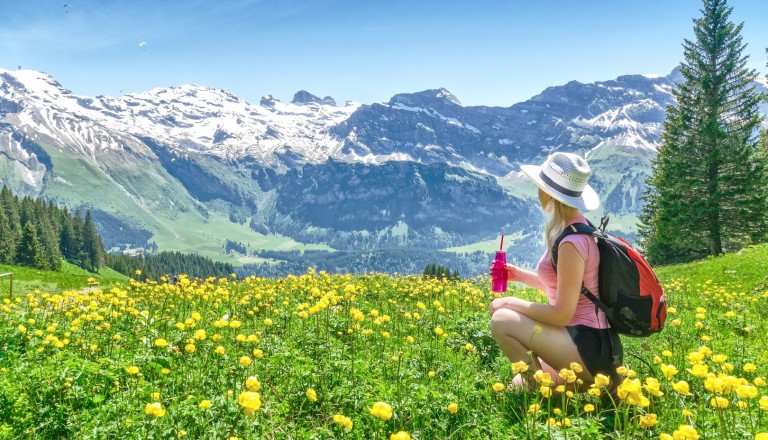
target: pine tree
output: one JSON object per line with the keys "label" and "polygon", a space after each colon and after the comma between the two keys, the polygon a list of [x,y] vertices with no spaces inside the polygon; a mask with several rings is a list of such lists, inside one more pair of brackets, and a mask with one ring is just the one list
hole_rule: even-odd
{"label": "pine tree", "polygon": [[17,197],[13,195],[9,189],[4,185],[1,191],[0,189],[0,205],[7,215],[11,230],[18,236],[21,236],[22,225],[19,213],[19,202]]}
{"label": "pine tree", "polygon": [[103,264],[104,256],[104,248],[93,221],[90,211],[86,211],[86,215],[84,220],[83,233],[83,248],[85,255],[84,265],[93,271],[98,271],[98,268]]}
{"label": "pine tree", "polygon": [[75,250],[75,235],[73,223],[73,219],[65,209],[62,209],[59,215],[61,225],[60,234],[60,251],[63,257],[70,260],[75,260],[76,256]]}
{"label": "pine tree", "polygon": [[757,108],[762,96],[753,85],[758,73],[747,67],[748,56],[743,54],[746,45],[740,35],[743,24],[735,25],[728,20],[732,10],[724,0],[703,0],[702,18],[694,20],[695,41],[684,40],[684,61],[679,69],[684,79],[673,91],[678,105],[668,107],[662,140],[643,199],[645,203],[640,219],[640,242],[652,263],[667,263],[720,254],[724,250],[735,250],[748,243],[763,240],[768,232],[768,191],[768,169],[765,155],[760,153],[756,135],[761,121]]}
{"label": "pine tree", "polygon": [[12,231],[8,217],[4,208],[0,205],[0,263],[7,264],[14,264],[15,259],[17,241],[17,235],[15,231]]}
{"label": "pine tree", "polygon": [[31,222],[27,222],[24,226],[21,238],[17,249],[16,258],[16,264],[43,269],[47,268],[47,264],[34,226]]}

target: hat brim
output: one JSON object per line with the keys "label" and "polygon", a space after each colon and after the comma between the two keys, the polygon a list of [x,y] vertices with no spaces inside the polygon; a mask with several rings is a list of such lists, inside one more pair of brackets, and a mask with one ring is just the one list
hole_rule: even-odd
{"label": "hat brim", "polygon": [[574,197],[563,194],[546,184],[540,177],[541,166],[533,165],[521,165],[520,169],[522,173],[542,190],[557,200],[569,206],[577,208],[583,211],[590,211],[599,207],[600,203],[599,197],[592,187],[587,184],[584,188],[580,197]]}

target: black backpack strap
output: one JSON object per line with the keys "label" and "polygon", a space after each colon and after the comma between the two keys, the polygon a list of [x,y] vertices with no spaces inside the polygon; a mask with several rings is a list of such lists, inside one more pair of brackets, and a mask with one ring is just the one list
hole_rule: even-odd
{"label": "black backpack strap", "polygon": [[567,226],[563,232],[558,237],[552,247],[551,252],[552,262],[556,273],[557,270],[557,263],[559,247],[563,239],[570,235],[577,234],[600,236],[597,228],[587,220],[589,224],[577,223]]}
{"label": "black backpack strap", "polygon": [[[578,223],[572,224],[566,227],[564,231],[560,234],[553,245],[551,253],[553,268],[557,273],[557,262],[559,246],[563,239],[571,235],[576,234],[589,235],[595,237],[603,237],[604,231],[596,227],[587,219],[588,224]],[[582,286],[581,293],[589,299],[595,306],[595,315],[598,316],[598,309],[602,310],[608,317],[608,311],[606,305],[583,285]],[[601,227],[607,226],[608,216],[601,218]]]}

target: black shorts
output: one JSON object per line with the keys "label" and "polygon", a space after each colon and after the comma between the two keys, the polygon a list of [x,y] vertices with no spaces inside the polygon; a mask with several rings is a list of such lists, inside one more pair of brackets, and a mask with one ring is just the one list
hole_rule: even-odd
{"label": "black shorts", "polygon": [[[576,325],[574,326],[565,326],[568,332],[574,342],[587,370],[594,376],[599,373],[613,379],[616,373],[616,368],[621,365],[623,356],[623,347],[617,334],[613,339],[611,335],[612,330],[595,328],[584,325]],[[618,343],[618,347],[614,346]]]}

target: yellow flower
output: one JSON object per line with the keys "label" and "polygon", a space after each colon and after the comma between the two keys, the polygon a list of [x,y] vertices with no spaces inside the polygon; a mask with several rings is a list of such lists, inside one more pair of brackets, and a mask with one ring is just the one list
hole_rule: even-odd
{"label": "yellow flower", "polygon": [[548,385],[553,383],[552,377],[551,377],[550,373],[542,371],[543,370],[537,370],[534,374],[534,379],[539,383],[543,385]]}
{"label": "yellow flower", "polygon": [[624,380],[617,389],[617,393],[620,399],[625,400],[628,404],[641,407],[646,407],[651,403],[646,397],[642,395],[642,389],[640,385],[640,380],[625,378]]}
{"label": "yellow flower", "polygon": [[742,370],[747,373],[752,373],[756,371],[757,367],[755,364],[751,363],[747,363],[743,366]]}
{"label": "yellow flower", "polygon": [[704,364],[697,364],[692,366],[692,367],[688,369],[688,372],[697,377],[702,378],[706,377],[708,372],[708,366]]}
{"label": "yellow flower", "polygon": [[456,414],[458,412],[459,408],[457,403],[451,403],[447,406],[447,410],[452,414]]}
{"label": "yellow flower", "polygon": [[261,385],[257,377],[253,376],[249,376],[246,380],[245,384],[248,391],[256,392],[260,391]]}
{"label": "yellow flower", "polygon": [[595,410],[595,406],[592,404],[588,404],[584,405],[584,411],[588,413],[594,412]]}
{"label": "yellow flower", "polygon": [[768,433],[762,432],[764,433],[759,433],[755,435],[755,440],[768,440]]}
{"label": "yellow flower", "polygon": [[374,403],[373,407],[370,410],[371,414],[378,418],[382,420],[390,420],[393,415],[392,409],[390,405],[384,402],[379,401],[379,402]]}
{"label": "yellow flower", "polygon": [[527,363],[523,361],[519,361],[512,364],[512,369],[514,373],[518,374],[523,373],[528,371],[529,367]]}
{"label": "yellow flower", "polygon": [[673,436],[672,436],[674,440],[698,440],[699,436],[696,430],[692,426],[688,425],[679,425],[679,428],[673,432]]}
{"label": "yellow flower", "polygon": [[552,395],[552,389],[548,386],[541,386],[540,389],[540,393],[541,393],[543,397],[548,398]]}
{"label": "yellow flower", "polygon": [[541,409],[541,406],[538,404],[532,404],[529,406],[528,413],[533,414],[537,412]]}
{"label": "yellow flower", "polygon": [[693,414],[690,410],[686,409],[685,408],[682,412],[682,415],[685,417],[692,417],[693,415]]}
{"label": "yellow flower", "polygon": [[577,377],[574,371],[569,369],[564,368],[562,369],[561,369],[559,373],[559,377],[566,381],[566,383],[573,383],[576,381]]}
{"label": "yellow flower", "polygon": [[159,338],[155,340],[154,344],[156,347],[163,348],[167,346],[168,344],[167,340],[162,338]]}
{"label": "yellow flower", "polygon": [[504,384],[497,382],[492,385],[493,390],[496,392],[500,392],[504,390],[505,388]]}
{"label": "yellow flower", "polygon": [[610,378],[602,374],[598,373],[594,378],[594,384],[593,386],[597,388],[603,388],[609,385],[610,383]]}
{"label": "yellow flower", "polygon": [[163,407],[161,403],[157,402],[153,402],[155,403],[150,403],[145,406],[145,414],[150,415],[157,417],[161,417],[165,415],[167,411]]}
{"label": "yellow flower", "polygon": [[656,425],[658,421],[658,418],[656,414],[647,414],[640,417],[640,424],[641,428],[646,429],[647,429]]}
{"label": "yellow flower", "polygon": [[261,401],[260,396],[257,392],[245,391],[238,395],[238,401],[248,416],[253,416],[254,412],[258,410],[262,404]]}
{"label": "yellow flower", "polygon": [[18,331],[23,334],[27,332],[27,328],[24,325],[20,324],[19,324],[17,328]]}
{"label": "yellow flower", "polygon": [[258,349],[254,349],[252,353],[253,353],[253,356],[257,359],[262,359],[264,356],[264,354],[262,350]]}
{"label": "yellow flower", "polygon": [[766,385],[766,381],[765,378],[761,377],[760,377],[753,379],[753,384],[758,387],[762,387]]}
{"label": "yellow flower", "polygon": [[762,396],[759,400],[759,405],[762,410],[768,411],[768,396]]}
{"label": "yellow flower", "polygon": [[704,359],[705,355],[703,352],[699,351],[695,352],[691,352],[688,354],[688,358],[689,362],[693,365],[700,363]]}
{"label": "yellow flower", "polygon": [[394,433],[390,435],[389,439],[392,440],[411,440],[411,436],[408,433],[404,431],[399,431],[396,433]]}
{"label": "yellow flower", "polygon": [[601,394],[601,389],[599,388],[593,388],[595,387],[588,389],[588,394],[591,396],[595,397],[599,397]]}
{"label": "yellow flower", "polygon": [[469,343],[468,342],[465,346],[465,350],[469,352],[475,351],[474,350],[474,348],[473,344]]}
{"label": "yellow flower", "polygon": [[239,364],[246,367],[250,365],[252,361],[250,357],[246,356],[241,356],[239,359]]}
{"label": "yellow flower", "polygon": [[186,352],[191,354],[195,352],[196,351],[196,347],[195,344],[191,343],[189,343],[185,345],[185,350]]}
{"label": "yellow flower", "polygon": [[428,375],[430,378],[434,378],[436,376],[436,372],[434,371],[430,371],[429,370]]}
{"label": "yellow flower", "polygon": [[265,318],[263,322],[263,323],[265,326],[269,326],[273,325],[273,321],[269,318]]}
{"label": "yellow flower", "polygon": [[662,356],[669,358],[674,354],[669,350],[666,350],[662,351]]}
{"label": "yellow flower", "polygon": [[712,361],[716,363],[721,363],[726,361],[727,360],[727,356],[722,354],[717,354],[712,356]]}
{"label": "yellow flower", "polygon": [[569,366],[571,370],[572,370],[576,373],[580,373],[584,370],[583,369],[582,365],[576,362],[571,362]]}
{"label": "yellow flower", "polygon": [[651,377],[646,378],[646,383],[643,388],[648,392],[653,395],[659,397],[663,396],[665,394],[660,391],[660,384],[658,380]]}
{"label": "yellow flower", "polygon": [[674,440],[671,434],[663,433],[659,435],[659,440]]}
{"label": "yellow flower", "polygon": [[710,405],[713,407],[721,409],[727,408],[729,406],[729,402],[726,398],[719,396],[714,396],[710,401]]}
{"label": "yellow flower", "polygon": [[149,396],[154,400],[159,400],[160,398],[160,393],[158,392],[154,392]]}
{"label": "yellow flower", "polygon": [[336,424],[341,426],[346,430],[348,431],[352,429],[353,425],[351,419],[341,414],[337,414],[333,416],[333,420]]}
{"label": "yellow flower", "polygon": [[200,329],[195,332],[194,337],[197,340],[201,340],[199,341],[205,340],[207,336],[205,330],[201,329]]}
{"label": "yellow flower", "polygon": [[663,375],[669,380],[678,373],[678,370],[675,365],[669,364],[667,365],[663,365],[660,367]]}
{"label": "yellow flower", "polygon": [[224,347],[219,345],[219,347],[218,345],[214,351],[214,352],[219,355],[224,355],[225,353],[225,351]]}
{"label": "yellow flower", "polygon": [[135,375],[139,373],[139,368],[135,366],[130,366],[125,369],[128,374]]}
{"label": "yellow flower", "polygon": [[434,333],[439,336],[440,336],[444,334],[444,330],[442,328],[438,327],[437,326],[434,330]]}
{"label": "yellow flower", "polygon": [[750,385],[741,385],[736,388],[736,392],[739,397],[743,399],[749,399],[757,397],[758,391],[756,387]]}
{"label": "yellow flower", "polygon": [[412,336],[408,336],[407,335],[406,340],[409,344],[412,344],[416,341],[415,340]]}
{"label": "yellow flower", "polygon": [[137,269],[135,271],[135,275],[140,276],[142,272],[141,270]]}
{"label": "yellow flower", "polygon": [[313,388],[309,388],[306,392],[306,396],[310,401],[314,403],[315,402],[318,400],[317,397],[315,390]]}
{"label": "yellow flower", "polygon": [[688,396],[693,395],[691,394],[689,384],[685,381],[684,380],[676,383],[672,385],[673,389],[677,392],[683,395]]}
{"label": "yellow flower", "polygon": [[198,406],[201,409],[208,409],[212,406],[211,401],[206,399],[201,401]]}

